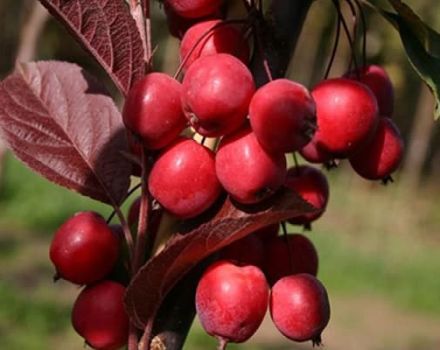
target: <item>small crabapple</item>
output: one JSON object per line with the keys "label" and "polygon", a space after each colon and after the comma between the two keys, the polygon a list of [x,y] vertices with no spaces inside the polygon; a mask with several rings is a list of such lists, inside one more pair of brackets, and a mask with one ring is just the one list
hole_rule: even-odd
{"label": "small crabapple", "polygon": [[326,152],[331,154],[336,158],[344,158],[349,156],[366,143],[374,133],[379,119],[377,102],[375,97],[371,91],[365,85],[353,80],[342,78],[335,78],[322,81],[312,91],[312,95],[315,101],[317,110],[317,122],[318,128],[313,138],[313,142]]}
{"label": "small crabapple", "polygon": [[180,138],[164,150],[152,167],[148,180],[148,187],[151,194],[166,210],[180,218],[191,218],[200,214],[211,206],[219,196],[221,192],[221,186],[217,178],[215,168],[215,155],[211,150],[191,139]]}
{"label": "small crabapple", "polygon": [[227,261],[218,261],[209,267],[199,281],[196,292],[196,310],[201,323],[207,333],[218,338],[221,343],[231,342],[240,343],[245,341],[253,335],[262,322],[268,306],[269,290],[264,274],[256,267],[251,265],[237,266]]}
{"label": "small crabapple", "polygon": [[210,14],[206,16],[195,18],[190,18],[184,17],[175,12],[171,6],[166,2],[164,4],[164,12],[165,12],[168,29],[170,34],[178,39],[182,39],[186,31],[194,25],[202,21],[222,18],[221,17],[220,11]]}
{"label": "small crabapple", "polygon": [[321,342],[321,333],[328,323],[330,318],[330,307],[327,292],[321,282],[312,275],[304,273],[284,277],[277,282],[272,288],[270,299],[270,311],[273,322],[279,331],[289,339],[300,342],[310,340],[315,344],[319,345]]}
{"label": "small crabapple", "polygon": [[309,213],[294,217],[288,220],[290,223],[300,225],[308,225],[319,218],[325,212],[329,197],[329,186],[325,175],[317,168],[306,165],[300,165],[288,169],[285,186],[298,194],[301,198],[309,203],[318,210],[314,213]]}
{"label": "small crabapple", "polygon": [[221,20],[208,20],[196,24],[188,29],[182,39],[180,47],[180,57],[181,61],[186,60],[183,67],[185,71],[197,58],[220,53],[228,53],[240,59],[244,64],[248,64],[249,54],[249,46],[246,41],[241,30],[237,27],[229,24]]}
{"label": "small crabapple", "polygon": [[97,350],[117,350],[127,343],[128,335],[129,319],[124,307],[123,300],[125,292],[125,287],[117,282],[106,280],[88,286],[81,291],[74,304],[72,311],[72,324],[77,333],[83,337],[88,345]]}
{"label": "small crabapple", "polygon": [[174,12],[180,16],[190,18],[197,18],[209,15],[218,11],[224,0],[165,0],[165,4],[171,8]]}
{"label": "small crabapple", "polygon": [[225,135],[238,129],[245,121],[248,111],[249,103],[255,90],[255,86],[251,72],[239,59],[229,54],[222,53],[214,55],[201,57],[194,61],[186,73],[183,81],[182,104],[185,115],[194,129],[203,136],[214,137]]}
{"label": "small crabapple", "polygon": [[238,202],[245,204],[250,204],[257,203],[268,197],[280,188],[284,183],[286,175],[286,161],[283,153],[269,153],[261,146],[256,137],[250,128],[243,128],[238,132],[223,138],[219,146],[216,156],[216,172],[219,180],[228,193]]}
{"label": "small crabapple", "polygon": [[274,152],[282,152],[286,153],[296,151],[303,147],[311,140],[316,128],[316,107],[310,92],[301,84],[285,79],[276,79],[260,87],[252,97],[249,108],[249,116],[252,129],[263,147],[269,151]]}
{"label": "small crabapple", "polygon": [[317,251],[311,240],[301,234],[290,234],[283,236],[279,236],[266,241],[265,247],[264,266],[264,271],[270,285],[274,284],[283,277],[294,274],[307,273],[316,276],[318,271],[318,265],[319,261]]}
{"label": "small crabapple", "polygon": [[357,80],[367,86],[373,93],[377,99],[379,114],[381,116],[392,117],[394,106],[394,89],[390,78],[385,69],[378,65],[366,65],[368,66],[361,67],[357,70],[350,71],[345,76],[351,79]]}
{"label": "small crabapple", "polygon": [[230,260],[240,265],[252,265],[262,268],[264,261],[264,247],[262,239],[258,236],[253,233],[230,244],[224,248],[219,252],[220,259],[225,260]]}
{"label": "small crabapple", "polygon": [[107,224],[103,217],[97,213],[89,211],[84,211],[76,214],[65,222],[57,231],[51,243],[50,250],[50,258],[56,269],[56,277],[62,278],[76,284],[89,284],[97,281],[103,278],[112,270],[119,256],[121,242],[120,238],[111,229]]}
{"label": "small crabapple", "polygon": [[130,90],[124,105],[123,114],[123,120],[127,128],[141,139],[145,147],[149,149],[161,149],[175,140],[185,127],[187,123],[181,107],[181,84],[176,80],[166,74],[154,72],[146,75],[144,78],[136,82]]}
{"label": "small crabapple", "polygon": [[397,127],[393,121],[389,118],[384,117],[380,119],[378,127],[373,137],[368,144],[351,157],[349,159],[351,165],[355,172],[364,178],[371,180],[376,180],[385,179],[391,175],[398,167],[402,161],[404,147],[403,140]]}

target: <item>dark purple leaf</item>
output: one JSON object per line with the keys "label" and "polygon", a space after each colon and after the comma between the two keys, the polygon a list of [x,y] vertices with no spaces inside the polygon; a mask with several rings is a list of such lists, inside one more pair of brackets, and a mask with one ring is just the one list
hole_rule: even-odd
{"label": "dark purple leaf", "polygon": [[157,255],[146,263],[135,276],[128,288],[125,301],[128,312],[132,319],[139,328],[143,328],[154,316],[163,299],[171,289],[188,271],[202,260],[216,251],[233,242],[262,227],[296,216],[311,212],[316,210],[290,190],[285,189],[269,202],[263,205],[254,207],[239,207],[227,199],[216,215],[210,220],[187,234],[177,234],[173,236],[164,249]]}
{"label": "dark purple leaf", "polygon": [[126,96],[133,83],[145,74],[145,63],[143,59],[144,53],[142,43],[139,32],[124,0],[39,0],[53,16],[67,27],[74,37],[98,62],[107,72],[121,92]]}
{"label": "dark purple leaf", "polygon": [[15,155],[31,168],[53,182],[103,202],[111,204],[119,204],[127,192],[129,185],[131,165],[119,152],[127,150],[127,142],[120,114],[110,96],[106,93],[105,89],[89,76],[78,65],[56,61],[22,64],[0,84],[0,131],[3,138]]}

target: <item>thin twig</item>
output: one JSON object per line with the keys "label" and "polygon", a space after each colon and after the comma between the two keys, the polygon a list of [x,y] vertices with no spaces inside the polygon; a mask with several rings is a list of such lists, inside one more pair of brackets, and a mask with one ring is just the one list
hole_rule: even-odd
{"label": "thin twig", "polygon": [[147,242],[147,232],[149,219],[150,205],[150,200],[147,185],[148,171],[147,166],[146,151],[144,147],[142,147],[141,156],[142,169],[141,184],[141,198],[139,214],[138,227],[135,248],[133,266],[133,274],[135,274],[142,265],[144,261],[145,257]]}
{"label": "thin twig", "polygon": [[335,35],[335,39],[334,43],[329,62],[326,69],[324,76],[324,79],[327,79],[329,76],[331,68],[332,68],[339,44],[341,27],[342,22],[339,16],[338,15],[337,24]]}
{"label": "thin twig", "polygon": [[354,0],[359,10],[362,26],[362,66],[366,66],[367,58],[366,59],[367,43],[367,26],[366,21],[365,14],[363,10],[362,5],[359,0]]}
{"label": "thin twig", "polygon": [[283,237],[285,245],[286,245],[288,254],[290,271],[292,274],[294,271],[294,267],[293,254],[292,249],[289,243],[287,227],[286,222],[282,222],[281,224],[283,232]]}
{"label": "thin twig", "polygon": [[130,270],[131,270],[133,259],[132,261],[133,257],[134,248],[133,239],[125,217],[120,208],[118,204],[113,204],[113,207],[117,215],[121,225],[123,229],[124,235],[128,250]]}
{"label": "thin twig", "polygon": [[261,38],[262,33],[260,27],[261,23],[257,23],[254,25],[253,30],[255,37],[255,42],[260,55],[262,58],[262,62],[266,76],[267,76],[268,81],[272,81],[273,80],[273,76],[269,65],[267,56],[265,52],[265,48]]}
{"label": "thin twig", "polygon": [[[136,190],[140,188],[141,184],[137,184],[131,189],[129,191],[125,197],[123,202],[125,202]],[[116,212],[114,209],[113,211],[109,216],[106,221],[109,224],[115,216]]]}
{"label": "thin twig", "polygon": [[151,320],[149,320],[144,329],[144,330],[143,334],[139,343],[139,350],[149,350],[150,348],[150,344],[153,326],[153,321]]}
{"label": "thin twig", "polygon": [[354,64],[355,70],[357,71],[359,67],[357,61],[355,50],[354,42],[351,36],[350,31],[344,17],[340,7],[339,0],[332,0],[333,3],[335,7],[339,18],[341,19],[343,28],[348,40],[351,51],[351,57]]}
{"label": "thin twig", "polygon": [[138,340],[138,330],[135,325],[131,322],[130,323],[129,327],[128,346],[128,350],[138,350],[139,343]]}

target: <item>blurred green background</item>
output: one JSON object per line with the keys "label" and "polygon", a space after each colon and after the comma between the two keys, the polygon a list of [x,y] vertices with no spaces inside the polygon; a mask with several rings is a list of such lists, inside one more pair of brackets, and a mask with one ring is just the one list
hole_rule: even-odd
{"label": "blurred green background", "polygon": [[[343,349],[370,350],[394,349],[405,350],[440,350],[440,194],[440,141],[438,124],[432,118],[433,100],[426,88],[422,86],[403,54],[399,38],[388,24],[371,12],[367,12],[368,22],[368,61],[386,66],[396,88],[395,120],[401,129],[407,146],[405,160],[393,183],[387,186],[362,180],[344,163],[337,169],[328,172],[331,196],[327,212],[313,227],[313,231],[305,234],[315,243],[320,255],[320,278],[328,288],[332,307],[332,319],[323,336],[325,348],[329,350]],[[0,177],[0,349],[17,350],[82,349],[83,343],[70,327],[70,308],[80,289],[62,281],[54,285],[51,280],[53,272],[48,257],[48,248],[52,234],[65,219],[78,210],[96,210],[107,216],[111,211],[108,207],[55,186],[29,171],[7,152],[1,162]],[[60,59],[78,63],[108,82],[104,74],[56,22],[47,17],[31,0],[1,0],[0,5],[0,79],[13,69],[15,59]],[[329,1],[315,1],[307,20],[295,55],[289,70],[289,76],[311,86],[321,79],[331,47],[335,18]],[[156,3],[153,36],[157,51],[155,62],[157,69],[174,72],[178,64],[177,41],[166,36],[166,25]],[[295,344],[284,339],[267,319],[249,343],[229,348],[258,349],[310,349],[312,344]],[[437,0],[406,1],[437,30],[440,17],[440,6]],[[205,335],[196,321],[185,349],[215,349],[215,341]],[[343,43],[331,73],[335,77],[345,72],[349,58],[348,45]],[[302,232],[301,227],[291,227],[291,231]]]}

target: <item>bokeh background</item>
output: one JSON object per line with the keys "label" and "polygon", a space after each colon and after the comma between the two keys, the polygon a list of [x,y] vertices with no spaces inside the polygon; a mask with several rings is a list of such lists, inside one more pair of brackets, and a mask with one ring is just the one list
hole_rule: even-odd
{"label": "bokeh background", "polygon": [[[387,186],[362,180],[344,163],[337,169],[328,172],[331,194],[327,212],[306,234],[315,243],[320,255],[319,277],[328,288],[332,309],[332,320],[323,335],[325,350],[343,349],[370,350],[394,349],[405,350],[440,350],[440,160],[440,124],[432,119],[433,100],[428,90],[422,85],[406,59],[398,36],[389,25],[375,14],[367,11],[368,29],[368,62],[382,64],[388,71],[395,86],[396,98],[394,119],[400,128],[406,143],[406,154],[401,169],[394,176],[395,182]],[[96,210],[107,216],[111,212],[109,208],[53,185],[27,169],[8,152],[0,152],[0,348],[8,350],[82,349],[83,343],[70,326],[70,308],[80,289],[65,282],[52,283],[53,272],[48,257],[48,247],[54,231],[68,217],[78,210]],[[13,68],[16,57],[21,61],[55,59],[76,62],[106,81],[111,91],[116,91],[103,72],[44,10],[34,0],[0,0],[0,78],[5,77]],[[311,87],[322,78],[331,48],[336,17],[329,1],[315,1],[306,21],[297,50],[289,70],[289,76]],[[155,2],[153,37],[156,46],[155,69],[173,73],[178,65],[178,41],[167,36],[167,29],[159,5]],[[311,349],[311,344],[295,344],[282,338],[268,318],[255,336],[246,344],[229,348],[258,349]],[[437,0],[407,0],[417,13],[439,31],[440,5]],[[184,349],[192,350],[215,349],[215,341],[204,334],[196,321]],[[351,52],[343,39],[331,75],[336,76],[343,74],[347,68]],[[302,232],[302,227],[290,227],[290,232]]]}

